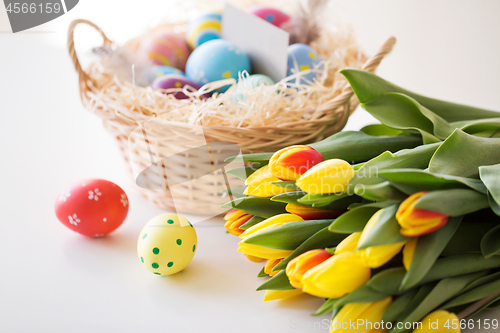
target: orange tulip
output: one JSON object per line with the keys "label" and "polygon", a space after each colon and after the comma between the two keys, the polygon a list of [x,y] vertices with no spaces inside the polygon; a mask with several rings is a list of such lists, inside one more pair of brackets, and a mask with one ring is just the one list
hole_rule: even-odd
{"label": "orange tulip", "polygon": [[251,218],[254,216],[246,213],[246,212],[240,210],[232,209],[234,210],[230,210],[224,217],[224,220],[226,220],[225,227],[229,233],[233,234],[233,235],[237,236],[241,235],[244,231],[244,230],[238,228],[245,223]]}
{"label": "orange tulip", "polygon": [[279,271],[273,271],[274,267],[278,265],[282,260],[283,259],[268,259],[264,267],[264,273],[272,277],[279,273]]}
{"label": "orange tulip", "polygon": [[401,226],[401,234],[408,237],[412,237],[419,236],[430,233],[439,229],[447,223],[448,219],[448,215],[432,211],[415,208],[415,204],[420,197],[424,196],[427,192],[424,191],[418,192],[410,196],[401,203],[396,214],[396,218]]}
{"label": "orange tulip", "polygon": [[282,180],[288,180],[286,181],[297,180],[304,173],[315,165],[325,160],[321,154],[311,147],[303,145],[297,145],[284,148],[274,153],[269,162],[269,164],[272,174],[276,177]]}
{"label": "orange tulip", "polygon": [[287,265],[285,272],[289,279],[292,286],[299,289],[302,289],[302,283],[301,281],[304,274],[310,269],[330,258],[332,255],[325,250],[317,249],[319,250],[311,250],[300,255],[291,260]]}
{"label": "orange tulip", "polygon": [[287,204],[286,208],[285,208],[287,212],[297,215],[307,220],[326,219],[336,218],[345,212],[344,210],[330,210],[303,206],[292,204]]}

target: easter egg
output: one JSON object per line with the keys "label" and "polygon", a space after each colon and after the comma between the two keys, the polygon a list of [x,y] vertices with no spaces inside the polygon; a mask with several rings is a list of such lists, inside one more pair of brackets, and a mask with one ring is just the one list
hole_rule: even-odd
{"label": "easter egg", "polygon": [[[251,66],[249,57],[238,47],[232,43],[221,39],[217,39],[206,42],[194,50],[191,54],[186,65],[186,75],[196,83],[203,85],[209,82],[232,78],[238,79],[239,73],[246,71],[250,74]],[[230,86],[227,85],[217,90],[220,92],[226,91]]]}
{"label": "easter egg", "polygon": [[239,80],[237,86],[235,90],[236,94],[230,99],[234,103],[242,102],[246,102],[248,99],[246,94],[256,87],[263,86],[268,86],[276,84],[271,78],[265,75],[261,74],[255,74],[243,78]]}
{"label": "easter egg", "polygon": [[237,89],[235,90],[240,91],[250,90],[260,86],[267,86],[274,85],[275,83],[271,78],[265,75],[261,74],[254,74],[242,79],[238,81]]}
{"label": "easter egg", "polygon": [[120,226],[127,216],[129,207],[128,197],[120,187],[112,182],[101,179],[87,179],[73,184],[61,192],[55,202],[55,213],[60,222],[70,229],[86,236],[95,237],[103,236],[113,231]]}
{"label": "easter egg", "polygon": [[190,47],[194,49],[200,45],[210,40],[217,39],[221,38],[221,26],[222,16],[221,11],[215,11],[211,12],[208,12],[198,16],[189,22],[186,34],[187,41]]}
{"label": "easter egg", "polygon": [[165,213],[157,216],[150,220],[143,228],[139,236],[137,246],[137,250],[139,258],[144,267],[151,272],[157,275],[169,275],[174,274],[184,269],[190,262],[194,256],[197,245],[197,238],[195,229],[187,219],[180,215],[172,213]]}
{"label": "easter egg", "polygon": [[148,58],[154,63],[152,64],[169,66],[180,69],[182,72],[185,68],[185,64],[189,55],[189,50],[188,46],[183,38],[177,35],[169,33],[158,33],[148,40],[145,47]]}
{"label": "easter egg", "polygon": [[[189,86],[195,89],[189,89],[192,91],[198,91],[201,87],[184,76],[176,74],[168,74],[163,76],[156,78],[150,86],[154,89],[182,89],[186,86]],[[173,94],[176,99],[185,99],[190,98],[181,91],[173,91],[171,92],[165,92],[165,94]]]}
{"label": "easter egg", "polygon": [[291,20],[290,16],[283,12],[275,8],[259,6],[256,6],[249,9],[250,13],[259,17],[280,28],[283,28],[283,25]]}
{"label": "easter egg", "polygon": [[288,50],[287,77],[300,71],[312,70],[307,74],[301,76],[299,83],[299,79],[293,81],[299,84],[306,84],[311,82],[317,77],[318,71],[318,67],[321,60],[318,53],[314,49],[309,46],[305,44],[299,43],[289,45]]}

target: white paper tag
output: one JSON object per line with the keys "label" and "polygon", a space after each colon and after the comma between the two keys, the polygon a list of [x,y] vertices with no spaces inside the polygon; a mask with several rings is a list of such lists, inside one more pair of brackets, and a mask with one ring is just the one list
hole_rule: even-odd
{"label": "white paper tag", "polygon": [[287,69],[287,51],[289,44],[289,33],[254,15],[241,10],[231,5],[226,4],[222,18],[222,38],[231,42],[238,46],[249,56],[251,61],[253,74],[263,74],[268,76],[277,82],[286,77]]}

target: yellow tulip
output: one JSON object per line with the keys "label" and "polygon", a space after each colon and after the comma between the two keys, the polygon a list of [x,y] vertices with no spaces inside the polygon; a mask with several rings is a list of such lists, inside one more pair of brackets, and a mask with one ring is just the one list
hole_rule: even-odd
{"label": "yellow tulip", "polygon": [[289,189],[277,186],[272,184],[272,182],[282,181],[275,177],[271,172],[269,165],[266,165],[253,173],[246,179],[245,183],[247,186],[244,192],[245,195],[260,197],[271,197],[278,194],[295,191],[295,189]]}
{"label": "yellow tulip", "polygon": [[265,259],[281,259],[286,257],[294,251],[268,248],[256,245],[243,243],[245,241],[240,241],[238,251],[246,255],[260,258]]}
{"label": "yellow tulip", "polygon": [[392,302],[392,297],[387,297],[379,301],[368,303],[351,303],[344,306],[337,314],[333,320],[331,326],[330,333],[361,333],[374,330],[379,330],[382,325],[380,322],[382,315]]}
{"label": "yellow tulip", "polygon": [[265,292],[264,301],[270,301],[288,298],[290,298],[304,293],[300,290],[298,289],[295,289],[291,290],[266,290]]}
{"label": "yellow tulip", "polygon": [[247,237],[276,227],[280,225],[291,222],[304,221],[300,216],[293,214],[288,214],[280,214],[267,219],[249,228],[242,233],[239,237],[243,239]]}
{"label": "yellow tulip", "polygon": [[412,239],[408,241],[405,245],[403,249],[403,264],[406,270],[408,271],[410,267],[413,257],[417,243],[418,238],[412,238]]}
{"label": "yellow tulip", "polygon": [[264,261],[265,259],[262,258],[249,255],[245,255],[245,257],[251,261],[256,263]]}
{"label": "yellow tulip", "polygon": [[420,197],[424,196],[427,192],[421,191],[423,192],[418,192],[410,196],[401,203],[396,214],[396,218],[401,226],[401,234],[408,237],[412,237],[419,236],[430,233],[439,229],[447,223],[449,216],[441,213],[415,208],[415,204]]}
{"label": "yellow tulip", "polygon": [[357,245],[361,236],[361,232],[355,232],[350,235],[340,242],[337,246],[335,250],[335,254],[345,253],[346,252],[356,252]]}
{"label": "yellow tulip", "polygon": [[[406,241],[396,243],[387,245],[374,246],[359,250],[358,252],[362,259],[365,265],[371,268],[377,268],[383,265],[393,258],[397,254],[401,251],[402,247],[405,245]],[[361,244],[368,236],[371,231],[376,225],[383,210],[379,210],[372,216],[364,228],[358,243]]]}
{"label": "yellow tulip", "polygon": [[283,259],[270,259],[268,260],[267,260],[265,265],[264,268],[264,273],[272,277],[279,273],[279,271],[273,271],[274,267],[278,265],[282,260]]}
{"label": "yellow tulip", "polygon": [[273,175],[278,178],[284,180],[296,180],[310,168],[324,160],[323,156],[321,154],[311,147],[303,145],[297,145],[284,148],[275,152],[269,161],[270,169]]}
{"label": "yellow tulip", "polygon": [[370,269],[364,265],[359,255],[355,253],[347,252],[333,256],[325,261],[307,271],[302,278],[303,291],[315,296],[327,298],[339,298],[351,292],[366,282],[370,279]]}
{"label": "yellow tulip", "polygon": [[351,165],[346,161],[339,159],[330,159],[317,164],[306,172],[296,181],[296,185],[304,191],[311,194],[326,194],[341,193],[345,191],[349,183],[354,176],[354,171]]}
{"label": "yellow tulip", "polygon": [[303,276],[307,271],[323,262],[332,256],[331,254],[325,250],[316,249],[308,251],[298,256],[293,259],[287,264],[285,272],[292,286],[299,289],[303,288],[302,280]]}
{"label": "yellow tulip", "polygon": [[457,316],[453,313],[446,311],[442,310],[438,310],[429,314],[421,321],[421,325],[417,329],[413,330],[413,333],[460,333],[460,322]]}

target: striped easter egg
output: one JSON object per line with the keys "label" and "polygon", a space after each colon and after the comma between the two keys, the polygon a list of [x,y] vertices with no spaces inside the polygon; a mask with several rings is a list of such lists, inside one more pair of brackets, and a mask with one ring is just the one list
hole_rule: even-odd
{"label": "striped easter egg", "polygon": [[188,46],[183,38],[177,35],[169,33],[161,33],[152,37],[146,47],[147,55],[154,65],[170,66],[178,69],[184,71],[186,62],[189,55],[189,50]]}
{"label": "striped easter egg", "polygon": [[202,14],[195,18],[189,23],[186,34],[186,38],[189,45],[192,49],[194,49],[205,42],[215,39],[221,39],[221,24],[222,16],[221,11],[214,11]]}

